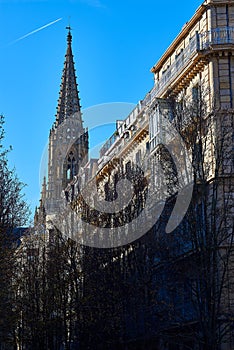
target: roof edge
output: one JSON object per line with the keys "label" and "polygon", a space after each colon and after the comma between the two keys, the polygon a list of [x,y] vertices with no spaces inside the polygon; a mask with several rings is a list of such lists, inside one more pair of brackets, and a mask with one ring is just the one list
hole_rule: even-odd
{"label": "roof edge", "polygon": [[161,67],[165,61],[171,54],[174,50],[178,43],[184,39],[189,31],[203,14],[207,8],[207,4],[205,4],[206,0],[204,3],[200,5],[193,16],[184,26],[181,31],[174,40],[171,44],[166,50],[165,52],[157,62],[150,70],[152,73],[156,73]]}

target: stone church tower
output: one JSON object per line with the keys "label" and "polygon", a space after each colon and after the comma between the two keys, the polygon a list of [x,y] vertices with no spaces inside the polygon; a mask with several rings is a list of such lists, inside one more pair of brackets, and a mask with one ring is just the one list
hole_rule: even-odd
{"label": "stone church tower", "polygon": [[44,179],[41,196],[40,205],[35,214],[35,224],[39,221],[43,221],[47,215],[52,215],[57,213],[63,196],[63,192],[69,183],[79,171],[81,166],[85,164],[88,160],[88,131],[83,126],[80,101],[76,80],[75,70],[72,49],[72,37],[70,27],[68,27],[67,44],[65,59],[60,88],[56,117],[56,119],[50,131],[49,137],[48,156],[48,174],[47,181]]}

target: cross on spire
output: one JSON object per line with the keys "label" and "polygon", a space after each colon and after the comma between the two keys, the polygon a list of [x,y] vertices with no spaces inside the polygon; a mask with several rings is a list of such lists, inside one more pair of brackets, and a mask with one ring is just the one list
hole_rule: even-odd
{"label": "cross on spire", "polygon": [[72,39],[71,31],[72,29],[70,25],[70,24],[65,28],[68,30],[68,34],[67,39],[68,43],[71,43]]}
{"label": "cross on spire", "polygon": [[66,28],[69,32],[67,33],[70,33],[72,29],[70,26],[70,23]]}

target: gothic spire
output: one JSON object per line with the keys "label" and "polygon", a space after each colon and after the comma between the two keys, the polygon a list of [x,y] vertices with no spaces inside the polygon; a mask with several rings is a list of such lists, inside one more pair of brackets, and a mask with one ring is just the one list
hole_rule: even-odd
{"label": "gothic spire", "polygon": [[67,49],[65,57],[64,67],[63,71],[58,103],[56,118],[56,126],[61,123],[66,119],[76,113],[79,113],[79,118],[81,119],[80,113],[80,109],[81,109],[76,80],[75,70],[72,51],[72,39],[71,30],[70,26],[65,29],[68,29],[67,42]]}

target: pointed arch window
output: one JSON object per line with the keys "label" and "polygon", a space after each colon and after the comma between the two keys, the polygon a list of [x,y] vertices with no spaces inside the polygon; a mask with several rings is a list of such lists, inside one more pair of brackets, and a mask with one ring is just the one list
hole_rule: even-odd
{"label": "pointed arch window", "polygon": [[71,151],[68,157],[67,164],[67,180],[72,180],[75,175],[76,169],[76,161],[74,156],[72,152]]}

